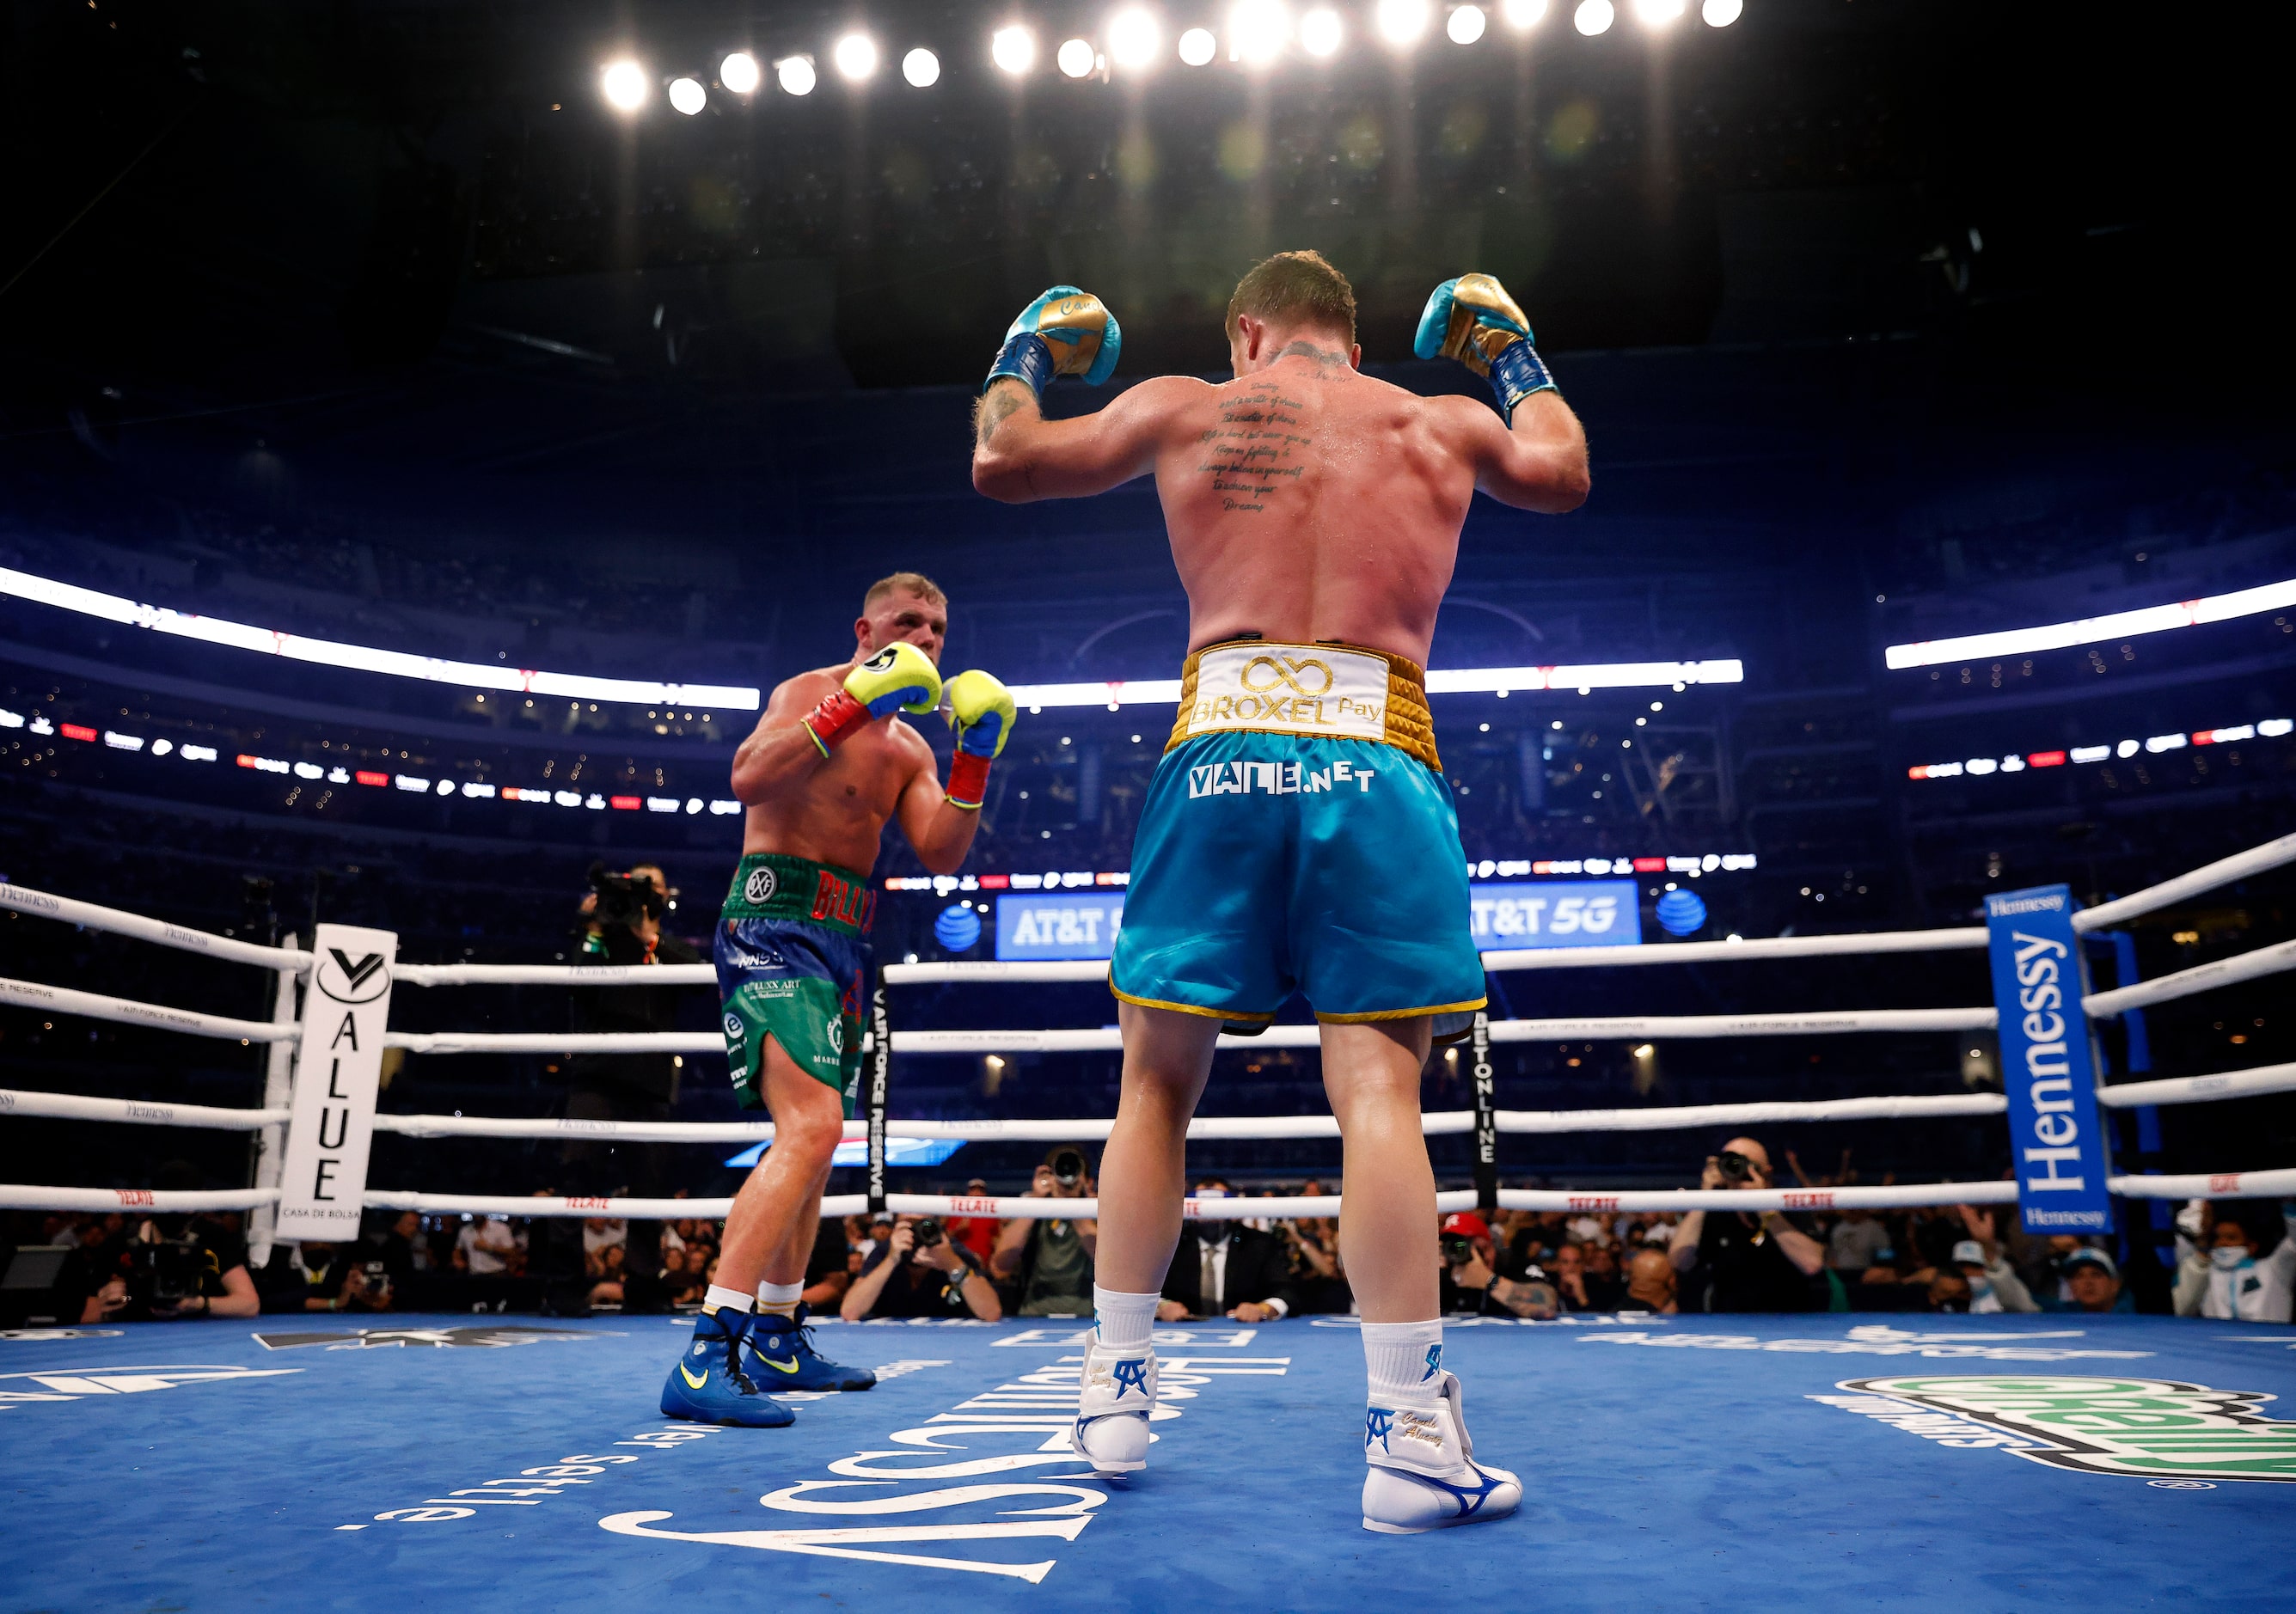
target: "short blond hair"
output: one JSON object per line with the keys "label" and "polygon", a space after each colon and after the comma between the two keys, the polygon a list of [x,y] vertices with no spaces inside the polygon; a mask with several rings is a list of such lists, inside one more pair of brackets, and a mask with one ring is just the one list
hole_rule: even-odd
{"label": "short blond hair", "polygon": [[865,594],[863,609],[865,614],[881,600],[898,592],[912,593],[932,603],[946,606],[948,600],[944,591],[933,580],[918,572],[903,570],[890,574],[872,584]]}
{"label": "short blond hair", "polygon": [[1350,284],[1341,272],[1314,250],[1280,252],[1254,266],[1238,283],[1228,307],[1225,327],[1231,340],[1234,338],[1240,315],[1247,315],[1270,323],[1303,324],[1341,332],[1351,346],[1356,340],[1356,305]]}

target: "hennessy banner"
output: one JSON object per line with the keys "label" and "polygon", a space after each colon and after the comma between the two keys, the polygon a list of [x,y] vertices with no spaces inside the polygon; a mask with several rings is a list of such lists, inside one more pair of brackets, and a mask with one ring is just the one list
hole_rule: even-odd
{"label": "hennessy banner", "polygon": [[275,1237],[281,1241],[349,1241],[358,1235],[398,936],[391,932],[324,923],[316,928],[313,966],[307,991]]}
{"label": "hennessy banner", "polygon": [[2088,1021],[2081,1006],[2088,979],[2080,941],[2071,924],[2073,905],[2068,887],[2062,884],[1990,896],[1987,902],[1991,970],[1998,1017],[1998,1039],[2023,1231],[2034,1234],[2110,1233],[2113,1225],[2106,1141],[2095,1098],[2096,1070]]}

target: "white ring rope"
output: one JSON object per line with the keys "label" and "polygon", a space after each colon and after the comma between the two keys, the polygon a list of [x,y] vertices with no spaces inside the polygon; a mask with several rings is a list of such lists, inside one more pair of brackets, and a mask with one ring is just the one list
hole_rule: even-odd
{"label": "white ring rope", "polygon": [[1560,1190],[1499,1190],[1500,1208],[1545,1212],[1682,1213],[1691,1211],[1792,1211],[1919,1208],[1949,1204],[2006,1204],[2017,1202],[2017,1184],[2012,1180],[1881,1185],[1866,1187],[1750,1190],[1635,1190],[1613,1192]]}
{"label": "white ring rope", "polygon": [[1832,955],[1887,954],[1913,952],[1985,949],[1989,935],[1984,927],[1960,928],[1666,944],[1496,950],[1482,954],[1483,967],[1489,972],[1644,964],[1682,964]]}
{"label": "white ring rope", "polygon": [[2126,1197],[2176,1200],[2198,1198],[2214,1200],[2296,1197],[2296,1168],[2282,1168],[2243,1173],[2128,1176],[2109,1178],[2111,1190]]}
{"label": "white ring rope", "polygon": [[53,919],[85,928],[127,935],[162,946],[271,969],[303,972],[311,968],[311,955],[291,949],[251,943],[175,925],[128,912],[0,882],[0,907],[35,916]]}
{"label": "white ring rope", "polygon": [[2087,931],[2107,928],[2258,873],[2296,861],[2296,832],[2155,885],[2073,914],[2071,923],[2075,930]]}
{"label": "white ring rope", "polygon": [[258,1022],[165,1007],[71,989],[0,978],[0,1004],[111,1021],[144,1025],[193,1035],[263,1043],[299,1040],[302,1029],[293,1023]]}
{"label": "white ring rope", "polygon": [[2082,1000],[2085,1011],[2093,1017],[2108,1017],[2296,968],[2296,939],[2291,939],[2148,980],[2088,995]]}
{"label": "white ring rope", "polygon": [[224,1130],[256,1130],[267,1126],[285,1124],[291,1114],[287,1109],[248,1109],[116,1099],[0,1088],[0,1115],[135,1124],[150,1124]]}
{"label": "white ring rope", "polygon": [[2118,1109],[2215,1101],[2296,1090],[2296,1063],[2283,1063],[2227,1073],[2115,1084],[2098,1088],[2097,1102],[2105,1107]]}
{"label": "white ring rope", "polygon": [[0,1184],[0,1207],[29,1210],[102,1213],[139,1210],[155,1214],[177,1214],[207,1211],[248,1211],[275,1204],[281,1194],[276,1187],[217,1191],[173,1191],[138,1189],[104,1189]]}
{"label": "white ring rope", "polygon": [[725,1040],[722,1032],[485,1033],[443,1032],[427,1033],[385,1031],[383,1046],[428,1054],[537,1053],[565,1053],[636,1052],[725,1055]]}
{"label": "white ring rope", "polygon": [[637,984],[661,987],[717,984],[718,977],[713,964],[618,965],[614,964],[414,964],[398,962],[390,970],[395,984],[424,986],[554,984],[578,987]]}

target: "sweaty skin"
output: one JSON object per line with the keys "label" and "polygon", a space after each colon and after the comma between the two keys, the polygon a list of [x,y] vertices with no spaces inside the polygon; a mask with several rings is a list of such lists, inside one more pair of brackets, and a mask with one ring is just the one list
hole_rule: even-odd
{"label": "sweaty skin", "polygon": [[1359,352],[1336,333],[1313,328],[1275,329],[1246,315],[1230,345],[1235,380],[1218,385],[1185,376],[1152,379],[1126,390],[1093,415],[1046,422],[1023,383],[1002,378],[988,389],[979,408],[973,480],[980,492],[1007,502],[1089,496],[1153,472],[1179,576],[1191,601],[1191,649],[1251,632],[1297,643],[1336,639],[1400,654],[1423,666],[1472,496],[1479,488],[1505,504],[1557,514],[1578,507],[1589,488],[1585,439],[1576,417],[1555,392],[1536,393],[1516,410],[1512,430],[1482,402],[1461,397],[1422,397],[1358,373]]}
{"label": "sweaty skin", "polygon": [[899,716],[865,725],[845,738],[825,760],[800,720],[837,689],[857,661],[898,640],[915,644],[938,664],[946,632],[946,608],[903,590],[879,600],[856,622],[857,652],[851,663],[800,673],[776,687],[753,733],[737,750],[732,777],[733,791],[746,806],[743,852],[793,855],[866,873],[875,864],[885,823],[896,817],[927,869],[938,874],[955,872],[969,850],[980,815],[947,805],[931,749],[921,734]]}

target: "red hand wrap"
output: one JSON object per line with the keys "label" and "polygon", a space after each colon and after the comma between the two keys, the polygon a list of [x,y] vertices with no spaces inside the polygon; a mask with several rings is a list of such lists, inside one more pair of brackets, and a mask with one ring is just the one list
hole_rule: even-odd
{"label": "red hand wrap", "polygon": [[960,751],[954,756],[945,792],[949,804],[963,809],[978,810],[985,799],[985,786],[991,762],[989,758]]}
{"label": "red hand wrap", "polygon": [[869,721],[869,709],[841,688],[824,699],[808,717],[801,720],[824,757],[843,738]]}

